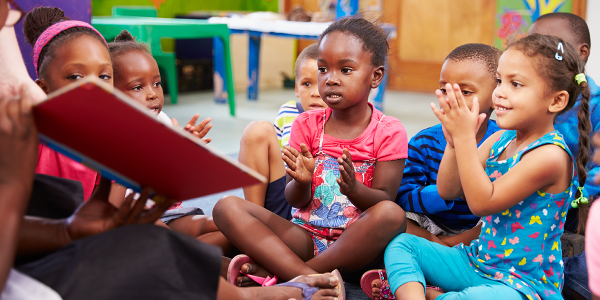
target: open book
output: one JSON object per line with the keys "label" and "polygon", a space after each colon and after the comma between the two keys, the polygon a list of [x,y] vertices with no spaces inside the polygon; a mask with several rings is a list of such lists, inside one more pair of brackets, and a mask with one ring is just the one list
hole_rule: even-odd
{"label": "open book", "polygon": [[50,94],[47,100],[36,105],[33,110],[40,141],[48,145],[53,149],[99,172],[105,177],[135,191],[140,192],[142,186],[150,186],[160,195],[179,200],[185,200],[266,181],[263,176],[223,154],[190,133],[167,126],[159,121],[143,106],[111,86],[92,78],[79,81]]}

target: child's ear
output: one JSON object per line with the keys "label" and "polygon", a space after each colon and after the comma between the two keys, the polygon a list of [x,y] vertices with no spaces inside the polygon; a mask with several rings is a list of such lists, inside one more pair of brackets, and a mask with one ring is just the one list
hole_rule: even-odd
{"label": "child's ear", "polygon": [[49,89],[47,83],[45,81],[38,78],[38,79],[35,80],[35,82],[44,92],[44,93],[48,94],[49,93]]}
{"label": "child's ear", "polygon": [[298,92],[298,87],[297,83],[298,85],[297,81],[294,86],[295,86],[295,97],[297,98],[301,97],[300,96]]}
{"label": "child's ear", "polygon": [[373,76],[371,84],[371,88],[373,89],[378,87],[382,82],[386,71],[384,66],[378,66],[380,67],[376,67],[373,72]]}
{"label": "child's ear", "polygon": [[586,43],[582,43],[584,44],[580,44],[578,48],[579,52],[579,56],[584,60],[584,63],[588,61],[587,60],[590,54],[590,46]]}
{"label": "child's ear", "polygon": [[550,113],[557,113],[565,109],[565,108],[568,104],[569,100],[569,96],[568,92],[563,90],[555,93],[548,109]]}

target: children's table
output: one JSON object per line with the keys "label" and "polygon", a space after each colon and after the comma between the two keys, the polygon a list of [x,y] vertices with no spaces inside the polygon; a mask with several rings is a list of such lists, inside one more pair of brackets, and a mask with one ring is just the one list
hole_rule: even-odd
{"label": "children's table", "polygon": [[226,97],[230,107],[230,114],[235,117],[235,98],[231,60],[229,35],[230,31],[226,24],[210,23],[206,20],[188,19],[158,18],[153,18],[137,17],[133,18],[121,17],[92,17],[92,24],[107,40],[112,39],[118,35],[123,29],[127,30],[140,41],[147,43],[153,49],[161,49],[160,39],[165,38],[183,39],[210,38],[212,37],[221,42],[219,49],[215,49],[215,53],[220,54],[220,61],[224,65],[219,65],[219,61],[215,61],[215,73],[220,73],[223,84],[223,89],[215,89],[215,98],[221,98]]}
{"label": "children's table", "polygon": [[[300,22],[280,20],[261,20],[249,18],[237,17],[215,17],[207,19],[210,24],[227,24],[231,34],[249,34],[248,85],[248,100],[258,100],[258,94],[259,58],[261,37],[267,35],[298,39],[302,39],[317,40],[322,32],[332,23],[330,22],[321,23],[315,22]],[[387,71],[381,84],[372,94],[372,101],[376,108],[383,110],[383,97],[387,83]],[[396,29],[394,25],[390,24],[383,24],[382,26],[386,32],[388,39],[396,37]]]}

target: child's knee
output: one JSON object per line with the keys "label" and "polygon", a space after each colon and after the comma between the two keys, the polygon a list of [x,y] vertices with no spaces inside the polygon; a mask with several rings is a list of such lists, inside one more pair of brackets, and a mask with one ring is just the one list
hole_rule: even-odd
{"label": "child's knee", "polygon": [[236,196],[229,195],[222,198],[216,203],[213,209],[213,218],[215,222],[225,219],[229,216],[233,214],[234,216],[241,208],[242,204],[246,201]]}
{"label": "child's knee", "polygon": [[419,248],[421,241],[427,241],[423,239],[408,233],[403,233],[398,235],[390,242],[386,248],[384,256],[384,260],[389,260],[385,257],[396,257],[400,252],[405,253],[412,253],[412,250]]}
{"label": "child's knee", "polygon": [[371,208],[373,208],[372,213],[377,222],[389,228],[393,228],[400,232],[405,232],[407,224],[404,210],[400,206],[395,203],[391,201],[381,201]]}
{"label": "child's knee", "polygon": [[273,124],[267,121],[253,121],[246,127],[243,133],[241,143],[256,143],[269,141],[269,139],[275,137],[276,133]]}

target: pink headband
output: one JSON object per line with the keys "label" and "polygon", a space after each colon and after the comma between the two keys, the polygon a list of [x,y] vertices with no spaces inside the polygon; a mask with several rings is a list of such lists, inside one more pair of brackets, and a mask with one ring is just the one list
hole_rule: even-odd
{"label": "pink headband", "polygon": [[38,64],[39,56],[42,50],[48,43],[52,39],[64,30],[75,27],[82,27],[89,28],[100,36],[105,43],[106,42],[100,33],[88,23],[81,21],[72,20],[64,21],[55,24],[46,29],[38,38],[34,46],[33,51],[33,60],[36,72],[39,78],[38,68]]}

